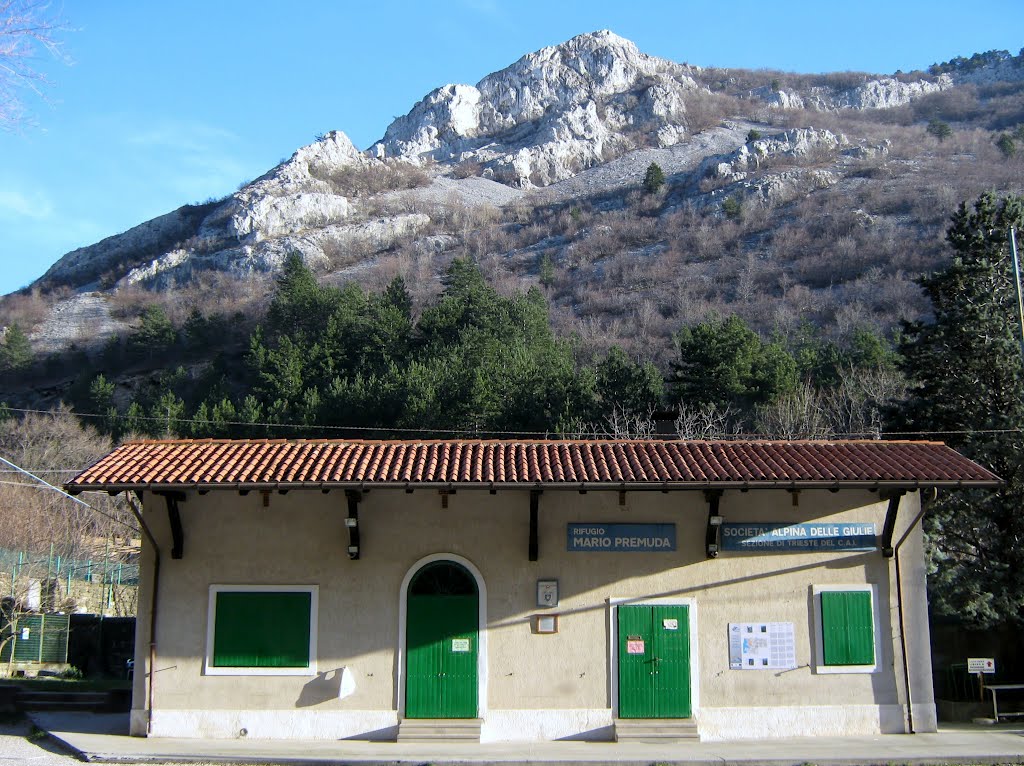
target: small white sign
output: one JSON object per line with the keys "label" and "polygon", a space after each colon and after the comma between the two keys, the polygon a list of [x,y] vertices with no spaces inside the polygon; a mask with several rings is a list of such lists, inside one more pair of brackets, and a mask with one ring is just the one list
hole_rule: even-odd
{"label": "small white sign", "polygon": [[539,634],[550,634],[557,633],[557,615],[538,615],[536,618],[536,632]]}
{"label": "small white sign", "polygon": [[663,621],[663,629],[673,631],[678,630],[678,619],[672,618],[664,618]]}
{"label": "small white sign", "polygon": [[452,640],[452,652],[457,653],[467,653],[471,651],[470,646],[470,638],[456,638]]}
{"label": "small white sign", "polygon": [[627,642],[627,654],[632,655],[641,655],[645,653],[645,640],[629,639]]}
{"label": "small white sign", "polygon": [[995,663],[994,658],[968,658],[968,673],[986,673],[988,674],[995,673]]}
{"label": "small white sign", "polygon": [[558,606],[558,580],[537,580],[537,607],[549,608]]}

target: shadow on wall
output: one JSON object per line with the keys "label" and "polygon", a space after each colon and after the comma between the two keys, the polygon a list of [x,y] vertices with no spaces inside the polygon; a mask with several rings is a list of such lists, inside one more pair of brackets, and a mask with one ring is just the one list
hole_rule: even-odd
{"label": "shadow on wall", "polygon": [[345,666],[340,668],[318,672],[315,678],[305,684],[296,702],[296,707],[311,707],[331,700],[342,699],[351,695],[356,689],[354,674]]}

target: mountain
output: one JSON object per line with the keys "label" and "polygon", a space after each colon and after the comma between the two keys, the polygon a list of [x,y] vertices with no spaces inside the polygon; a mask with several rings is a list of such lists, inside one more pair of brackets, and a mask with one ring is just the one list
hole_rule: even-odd
{"label": "mountain", "polygon": [[[1021,59],[999,51],[933,66],[929,71],[880,76],[848,72],[818,75],[702,68],[648,56],[611,31],[598,31],[527,55],[474,85],[444,85],[428,94],[363,152],[340,131],[330,131],[227,198],[184,207],[61,257],[31,288],[0,302],[0,325],[19,323],[40,353],[93,348],[135,326],[145,306],[157,302],[181,323],[187,308],[257,315],[287,254],[297,251],[324,281],[380,287],[396,274],[404,275],[419,303],[438,292],[437,276],[455,255],[472,256],[501,290],[510,291],[543,281],[557,329],[577,335],[583,351],[603,349],[614,343],[663,361],[671,353],[671,333],[710,314],[739,314],[759,330],[790,336],[808,323],[834,338],[862,326],[888,334],[900,319],[920,317],[927,307],[912,279],[942,263],[945,221],[958,203],[984,190],[1021,191],[1013,131],[1024,123],[1024,70]],[[641,190],[645,171],[653,162],[661,168],[668,183],[654,194]]]}

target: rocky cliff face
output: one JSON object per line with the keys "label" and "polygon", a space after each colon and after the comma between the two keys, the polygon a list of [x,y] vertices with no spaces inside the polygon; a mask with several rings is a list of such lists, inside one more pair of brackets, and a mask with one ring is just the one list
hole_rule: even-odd
{"label": "rocky cliff face", "polygon": [[484,166],[484,176],[519,187],[547,186],[633,148],[630,132],[654,135],[658,146],[673,145],[687,135],[685,95],[700,88],[691,76],[694,69],[640,53],[634,44],[606,30],[577,37],[565,43],[530,54],[502,71],[487,76],[476,85],[447,85],[434,91],[388,128],[383,139],[368,150],[377,157],[429,157],[438,161],[479,162]]}
{"label": "rocky cliff face", "polygon": [[[371,258],[405,241],[430,252],[459,238],[445,228],[444,207],[494,208],[520,201],[525,194],[540,204],[628,193],[649,162],[658,161],[697,207],[716,203],[723,193],[742,193],[769,205],[837,183],[850,162],[886,152],[876,143],[810,127],[816,112],[893,109],[958,85],[950,75],[854,79],[801,76],[780,85],[752,72],[735,79],[728,70],[706,70],[645,55],[630,41],[601,30],[530,54],[473,85],[452,84],[437,88],[389,126],[382,139],[361,153],[341,131],[329,132],[224,200],[184,207],[91,246],[68,253],[41,278],[40,286],[68,286],[99,301],[105,293],[130,284],[158,288],[184,284],[201,271],[224,271],[239,275],[276,270],[289,252],[299,252],[312,266],[327,272],[352,267],[352,257]],[[1021,69],[1007,65],[1001,70],[973,72],[971,82],[1020,77]],[[52,346],[55,331],[50,325],[45,334]],[[76,303],[65,316],[78,316]]]}

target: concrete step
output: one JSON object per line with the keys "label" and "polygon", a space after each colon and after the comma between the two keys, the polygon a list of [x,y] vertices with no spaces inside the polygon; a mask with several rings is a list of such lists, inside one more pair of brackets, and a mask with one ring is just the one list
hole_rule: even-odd
{"label": "concrete step", "polygon": [[35,691],[20,689],[15,696],[14,703],[17,709],[25,711],[44,711],[48,710],[97,712],[107,710],[111,704],[110,694],[106,692],[81,692]]}
{"label": "concrete step", "polygon": [[397,742],[473,741],[479,743],[482,719],[406,719],[400,721]]}
{"label": "concrete step", "polygon": [[105,691],[84,692],[66,691],[47,691],[25,690],[18,690],[17,697],[22,700],[32,700],[42,702],[74,700],[86,701],[100,703],[104,703],[110,694]]}
{"label": "concrete step", "polygon": [[685,742],[699,743],[700,739],[696,723],[693,719],[615,719],[615,740],[621,742],[648,742],[652,743]]}

